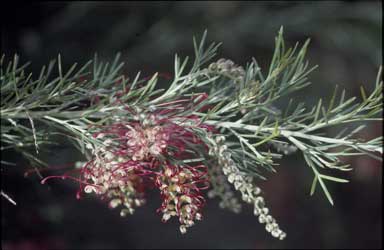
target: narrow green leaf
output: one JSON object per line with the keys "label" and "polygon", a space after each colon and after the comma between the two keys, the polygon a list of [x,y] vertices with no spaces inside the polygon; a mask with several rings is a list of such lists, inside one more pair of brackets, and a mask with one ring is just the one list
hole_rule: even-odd
{"label": "narrow green leaf", "polygon": [[310,195],[311,197],[314,193],[316,188],[317,181],[317,177],[315,174],[311,187],[310,191]]}
{"label": "narrow green leaf", "polygon": [[320,173],[319,177],[322,178],[332,181],[342,183],[347,183],[350,181],[348,180],[339,178],[325,175],[321,174]]}
{"label": "narrow green leaf", "polygon": [[321,107],[322,103],[322,99],[320,98],[318,103],[314,117],[313,124],[315,124],[317,122]]}
{"label": "narrow green leaf", "polygon": [[366,94],[363,86],[360,86],[360,90],[361,94],[362,97],[364,102],[368,101],[367,100]]}
{"label": "narrow green leaf", "polygon": [[328,107],[327,113],[330,114],[328,113],[332,110],[336,96],[337,95],[338,85],[336,85],[332,96]]}
{"label": "narrow green leaf", "polygon": [[334,203],[330,193],[329,192],[325,184],[321,178],[319,175],[318,180],[328,200],[333,207]]}

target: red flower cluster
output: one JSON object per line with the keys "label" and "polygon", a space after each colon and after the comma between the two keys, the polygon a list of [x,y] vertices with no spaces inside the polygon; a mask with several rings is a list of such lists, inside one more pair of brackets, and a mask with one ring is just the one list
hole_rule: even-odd
{"label": "red flower cluster", "polygon": [[[181,224],[180,231],[185,234],[186,228],[193,225],[194,221],[202,219],[201,210],[205,202],[201,191],[209,187],[209,183],[207,175],[207,168],[203,165],[189,165],[181,162],[187,159],[196,158],[197,153],[207,149],[206,144],[189,128],[196,126],[207,129],[199,124],[199,120],[192,116],[184,117],[173,115],[165,109],[156,113],[142,114],[136,113],[132,115],[133,119],[125,121],[120,121],[110,125],[97,127],[93,136],[103,142],[104,147],[93,148],[93,158],[81,168],[80,177],[76,179],[80,184],[80,192],[91,193],[93,192],[104,200],[108,200],[111,208],[122,206],[121,215],[132,214],[135,208],[144,204],[144,192],[147,187],[157,187],[160,191],[163,202],[158,212],[163,213],[163,221],[165,222],[173,216],[178,216]],[[58,176],[52,176],[45,179],[52,178]]]}

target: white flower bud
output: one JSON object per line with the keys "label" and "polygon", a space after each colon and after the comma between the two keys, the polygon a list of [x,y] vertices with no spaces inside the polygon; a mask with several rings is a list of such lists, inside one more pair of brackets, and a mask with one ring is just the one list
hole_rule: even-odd
{"label": "white flower bud", "polygon": [[255,187],[254,190],[255,195],[259,195],[261,193],[261,189],[259,187]]}
{"label": "white flower bud", "polygon": [[271,223],[270,223],[273,228],[278,228],[278,224],[276,223],[274,219],[273,218],[273,222]]}
{"label": "white flower bud", "polygon": [[223,172],[226,176],[227,175],[231,172],[230,168],[226,167],[223,167]]}
{"label": "white flower bud", "polygon": [[277,237],[275,238],[279,237],[282,232],[280,229],[274,229],[271,233],[273,237]]}
{"label": "white flower bud", "polygon": [[273,230],[273,226],[270,224],[266,224],[265,229],[267,232],[271,232]]}
{"label": "white flower bud", "polygon": [[84,187],[84,191],[85,193],[89,193],[93,192],[97,193],[97,190],[94,186],[88,185]]}
{"label": "white flower bud", "polygon": [[215,140],[217,144],[218,143],[221,143],[225,141],[225,137],[223,136],[217,136]]}
{"label": "white flower bud", "polygon": [[189,226],[189,227],[194,225],[194,222],[192,220],[188,220],[186,224]]}
{"label": "white flower bud", "polygon": [[[263,208],[262,208],[261,212],[263,213],[261,214],[267,215],[269,213],[269,209],[265,207]],[[269,214],[267,217],[268,219],[268,216],[271,217]]]}
{"label": "white flower bud", "polygon": [[152,105],[151,104],[148,108],[150,112],[154,112],[156,110],[156,106]]}
{"label": "white flower bud", "polygon": [[273,225],[277,224],[276,225],[278,224],[274,223],[276,221],[271,217],[273,216],[267,215],[266,218],[266,223],[271,225],[273,228]]}
{"label": "white flower bud", "polygon": [[242,200],[247,202],[248,198],[249,200],[249,195],[245,193],[242,193]]}
{"label": "white flower bud", "polygon": [[186,205],[185,208],[185,210],[188,214],[191,213],[192,210],[190,206]]}
{"label": "white flower bud", "polygon": [[121,204],[121,200],[119,199],[114,199],[109,202],[109,206],[112,208],[115,208]]}
{"label": "white flower bud", "polygon": [[123,217],[127,216],[127,215],[129,212],[129,210],[127,209],[122,209],[120,212],[120,216]]}
{"label": "white flower bud", "polygon": [[260,223],[265,223],[266,222],[266,218],[265,215],[261,214],[260,214],[259,218],[258,218]]}
{"label": "white flower bud", "polygon": [[85,162],[84,162],[79,161],[75,162],[75,168],[82,168],[85,164]]}
{"label": "white flower bud", "polygon": [[136,206],[138,206],[136,207],[140,206],[144,204],[144,200],[136,199],[134,201]]}
{"label": "white flower bud", "polygon": [[201,213],[196,213],[195,217],[197,221],[198,220],[201,220],[202,218],[202,217]]}
{"label": "white flower bud", "polygon": [[239,190],[242,185],[242,183],[237,181],[234,183],[234,186],[236,188],[234,189]]}
{"label": "white flower bud", "polygon": [[219,150],[219,154],[221,154],[222,156],[223,152],[224,152],[228,149],[227,145],[222,145]]}
{"label": "white flower bud", "polygon": [[185,234],[187,230],[186,231],[186,226],[185,225],[181,225],[180,228],[180,232],[183,234]]}
{"label": "white flower bud", "polygon": [[208,154],[209,156],[213,156],[215,152],[213,148],[210,148]]}
{"label": "white flower bud", "polygon": [[239,182],[243,182],[243,177],[242,176],[238,174],[237,176],[236,174],[235,180]]}
{"label": "white flower bud", "polygon": [[256,216],[260,215],[261,211],[258,207],[255,206],[254,209],[254,215]]}
{"label": "white flower bud", "polygon": [[170,219],[171,217],[172,216],[168,213],[164,213],[162,219],[164,221],[166,221]]}
{"label": "white flower bud", "polygon": [[231,173],[228,177],[228,181],[231,183],[233,183],[236,177],[237,176],[233,173]]}
{"label": "white flower bud", "polygon": [[264,198],[260,196],[258,196],[255,200],[255,206],[257,206],[261,208],[264,207],[265,201],[264,203]]}
{"label": "white flower bud", "polygon": [[286,233],[285,232],[281,232],[279,238],[281,240],[282,240],[286,237]]}

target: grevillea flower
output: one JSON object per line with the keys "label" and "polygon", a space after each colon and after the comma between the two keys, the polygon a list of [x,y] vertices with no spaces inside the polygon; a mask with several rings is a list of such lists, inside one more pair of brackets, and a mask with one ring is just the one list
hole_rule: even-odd
{"label": "grevillea flower", "polygon": [[201,194],[201,190],[205,189],[209,186],[207,176],[207,168],[202,165],[193,167],[187,166],[168,165],[157,175],[156,182],[156,186],[160,189],[163,200],[162,205],[157,211],[163,213],[162,221],[165,222],[173,216],[179,216],[180,228],[181,233],[186,233],[187,228],[193,226],[196,220],[201,220],[202,218],[201,209],[206,201]]}
{"label": "grevillea flower", "polygon": [[142,177],[136,173],[137,167],[134,162],[128,161],[121,157],[114,159],[112,154],[103,154],[109,157],[100,157],[100,155],[87,163],[82,169],[83,177],[88,184],[84,188],[84,192],[89,193],[93,192],[98,195],[100,195],[103,200],[109,200],[109,207],[114,208],[120,205],[124,207],[123,208],[120,213],[123,217],[127,214],[133,214],[135,207],[139,207],[145,203],[144,197],[144,189]]}
{"label": "grevillea flower", "polygon": [[[186,128],[189,126],[182,126],[175,123],[169,116],[163,117],[152,114],[142,114],[136,115],[134,121],[122,121],[106,126],[100,127],[99,131],[94,133],[94,137],[102,139],[105,141],[109,140],[109,143],[115,143],[112,148],[114,154],[123,157],[127,157],[134,161],[148,162],[160,158],[161,155],[165,156],[169,155],[180,156],[190,144],[199,145],[203,145],[201,139],[192,132]],[[198,121],[192,117],[182,117],[183,122],[197,126]]]}
{"label": "grevillea flower", "polygon": [[[210,126],[202,124],[198,118],[192,115],[184,116],[179,116],[177,112],[164,107],[155,112],[137,112],[127,109],[132,113],[125,118],[121,117],[112,124],[94,127],[93,136],[104,144],[101,146],[88,145],[92,152],[92,157],[80,170],[80,178],[71,177],[80,183],[79,192],[94,193],[103,200],[107,200],[111,209],[122,205],[121,216],[132,214],[136,208],[145,203],[144,192],[148,187],[155,187],[159,189],[163,203],[157,211],[163,214],[162,221],[165,222],[173,216],[177,216],[179,220],[181,233],[183,233],[197,221],[202,219],[202,209],[205,203],[202,192],[209,187],[207,167],[198,163],[194,165],[180,164],[183,160],[196,158],[202,153],[208,151],[208,147],[192,128],[199,128],[205,130],[211,130]],[[173,105],[180,107],[181,103],[177,102]]]}
{"label": "grevillea flower", "polygon": [[147,127],[143,128],[136,124],[135,128],[130,129],[125,135],[126,136],[127,144],[129,148],[129,153],[134,161],[139,160],[144,160],[151,156],[155,157],[161,154],[163,150],[167,147],[167,142],[169,138],[168,134],[164,132],[164,129],[160,126]]}
{"label": "grevillea flower", "polygon": [[[114,208],[121,205],[122,209],[120,213],[123,216],[133,213],[136,207],[142,206],[145,202],[144,195],[145,185],[143,177],[144,173],[143,163],[131,160],[130,158],[121,156],[119,148],[114,145],[109,137],[104,142],[104,147],[92,148],[93,155],[91,160],[84,164],[80,169],[80,173],[79,177],[74,177],[67,174],[59,176],[49,176],[42,180],[43,183],[52,178],[72,179],[79,182],[80,187],[77,194],[79,200],[81,192],[89,193],[93,193],[97,195],[103,200],[108,201],[109,207]],[[102,138],[106,135],[98,134],[98,138]]]}
{"label": "grevillea flower", "polygon": [[94,133],[94,137],[108,140],[115,143],[111,149],[114,155],[117,155],[125,158],[129,158],[134,161],[147,161],[157,157],[164,151],[167,146],[167,143],[169,139],[169,133],[163,129],[165,128],[157,124],[154,115],[147,116],[143,115],[140,117],[142,121],[130,121],[118,122],[114,124],[106,126],[103,126],[99,132]]}

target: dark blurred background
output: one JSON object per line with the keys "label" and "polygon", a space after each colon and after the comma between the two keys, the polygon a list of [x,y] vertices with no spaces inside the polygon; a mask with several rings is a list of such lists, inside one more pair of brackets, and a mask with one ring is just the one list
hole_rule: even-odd
{"label": "dark blurred background", "polygon": [[[157,72],[172,73],[174,53],[184,56],[193,55],[192,35],[200,36],[207,28],[209,41],[223,42],[217,58],[224,57],[234,60],[238,64],[244,64],[255,56],[265,70],[272,57],[275,35],[282,24],[287,44],[293,46],[296,41],[303,43],[309,36],[311,40],[308,58],[312,65],[320,65],[311,75],[312,85],[294,96],[296,102],[305,101],[311,106],[321,97],[328,101],[335,84],[347,89],[347,94],[359,96],[359,88],[362,84],[368,90],[372,89],[382,57],[382,1],[342,2],[333,1],[309,2],[231,2],[142,2],[46,2],[1,6],[1,53],[9,57],[18,52],[22,61],[31,61],[30,71],[37,75],[42,65],[61,54],[65,69],[75,62],[83,63],[92,58],[96,51],[102,60],[111,60],[119,50],[125,63],[124,73],[132,78],[139,69],[144,76]],[[336,184],[330,183],[329,187],[335,201],[335,207],[331,206],[319,188],[312,198],[309,193],[313,174],[298,154],[282,160],[277,174],[268,176],[268,181],[260,184],[264,189],[267,203],[283,229],[289,234],[285,241],[278,241],[271,237],[253,215],[251,207],[245,206],[240,216],[220,209],[216,200],[209,200],[204,210],[204,220],[190,229],[186,235],[180,235],[176,221],[164,225],[155,211],[161,202],[156,191],[149,194],[148,204],[137,210],[133,216],[121,218],[116,210],[109,210],[105,204],[89,196],[79,201],[75,197],[77,187],[73,183],[57,180],[45,185],[39,185],[39,177],[33,174],[23,177],[28,165],[18,154],[8,154],[1,157],[18,162],[18,167],[1,166],[2,189],[17,201],[17,207],[1,198],[2,249],[38,249],[197,248],[382,248],[382,172],[381,163],[364,156],[345,160],[353,165],[354,170],[343,175],[351,180],[349,184]],[[79,155],[63,143],[61,147],[51,148],[51,153],[44,156],[51,165],[59,165],[79,159]],[[370,125],[360,137],[368,139],[382,135],[382,123],[377,122]]]}

